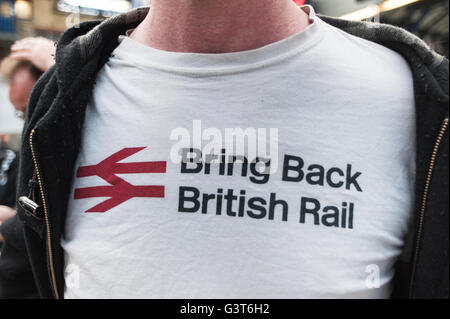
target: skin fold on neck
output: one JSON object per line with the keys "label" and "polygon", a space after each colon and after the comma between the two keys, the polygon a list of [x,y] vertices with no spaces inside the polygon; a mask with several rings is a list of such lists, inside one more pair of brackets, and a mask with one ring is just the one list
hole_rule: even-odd
{"label": "skin fold on neck", "polygon": [[255,49],[279,41],[304,30],[310,23],[308,15],[291,0],[153,0],[150,12],[141,24],[129,35],[132,39],[156,49],[174,52],[209,53],[228,53]]}

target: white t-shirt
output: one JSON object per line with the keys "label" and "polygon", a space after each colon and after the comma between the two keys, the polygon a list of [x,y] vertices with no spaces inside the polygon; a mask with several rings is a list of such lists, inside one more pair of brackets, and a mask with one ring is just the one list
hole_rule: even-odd
{"label": "white t-shirt", "polygon": [[[314,23],[301,33],[255,50],[222,54],[200,54],[167,52],[151,48],[125,37],[98,75],[92,99],[87,108],[81,148],[76,164],[63,242],[66,265],[65,298],[384,298],[390,295],[395,261],[401,253],[413,209],[415,164],[415,113],[412,76],[408,65],[400,55],[382,46],[347,34],[321,21],[308,6],[304,6]],[[230,143],[231,132],[245,134],[248,142],[244,146]],[[227,155],[236,155],[235,161],[222,165],[222,148]],[[179,154],[197,158],[194,162],[180,162]],[[251,151],[256,137],[258,153]],[[261,174],[263,167],[269,168],[269,174]],[[266,145],[266,156],[260,155]]]}

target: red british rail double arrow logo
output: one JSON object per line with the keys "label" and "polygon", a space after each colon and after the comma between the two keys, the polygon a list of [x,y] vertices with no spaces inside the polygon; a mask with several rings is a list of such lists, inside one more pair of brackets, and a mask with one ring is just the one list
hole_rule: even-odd
{"label": "red british rail double arrow logo", "polygon": [[86,211],[93,213],[104,213],[121,204],[133,198],[164,198],[165,194],[165,186],[136,186],[129,183],[116,175],[121,174],[166,173],[167,165],[166,161],[148,162],[120,163],[119,162],[145,149],[147,147],[139,147],[135,148],[125,148],[120,151],[115,153],[99,163],[94,165],[79,167],[76,174],[77,178],[97,176],[108,182],[112,186],[100,186],[75,189],[74,200],[92,198],[110,197],[108,199]]}

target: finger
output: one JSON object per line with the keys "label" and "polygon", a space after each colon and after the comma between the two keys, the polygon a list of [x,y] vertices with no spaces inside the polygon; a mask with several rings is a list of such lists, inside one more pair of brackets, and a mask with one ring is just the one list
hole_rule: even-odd
{"label": "finger", "polygon": [[37,40],[36,38],[28,37],[29,38],[25,38],[15,41],[14,44],[19,44],[26,45],[35,43]]}
{"label": "finger", "polygon": [[23,50],[27,51],[31,51],[33,47],[29,45],[18,44],[16,45],[12,45],[10,48],[11,52],[19,51],[23,51]]}
{"label": "finger", "polygon": [[8,219],[12,217],[16,214],[16,211],[14,209],[7,207],[6,208],[4,211],[0,211],[0,223],[1,223]]}
{"label": "finger", "polygon": [[35,39],[28,39],[24,40],[21,40],[16,42],[10,47],[11,49],[26,48],[30,49],[36,46],[36,45],[40,42]]}
{"label": "finger", "polygon": [[32,59],[32,54],[31,54],[28,52],[18,52],[10,55],[10,57],[16,60],[22,60],[31,61]]}
{"label": "finger", "polygon": [[21,54],[25,54],[32,55],[32,51],[31,50],[21,49],[22,50],[17,50],[11,51],[10,55],[12,56],[14,55]]}

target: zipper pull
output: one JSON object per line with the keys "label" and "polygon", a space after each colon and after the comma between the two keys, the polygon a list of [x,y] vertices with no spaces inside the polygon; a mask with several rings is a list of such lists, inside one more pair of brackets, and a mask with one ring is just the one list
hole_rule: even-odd
{"label": "zipper pull", "polygon": [[18,199],[18,201],[19,205],[28,213],[34,216],[38,215],[37,214],[37,212],[40,206],[36,203],[27,197],[25,196],[23,196]]}

